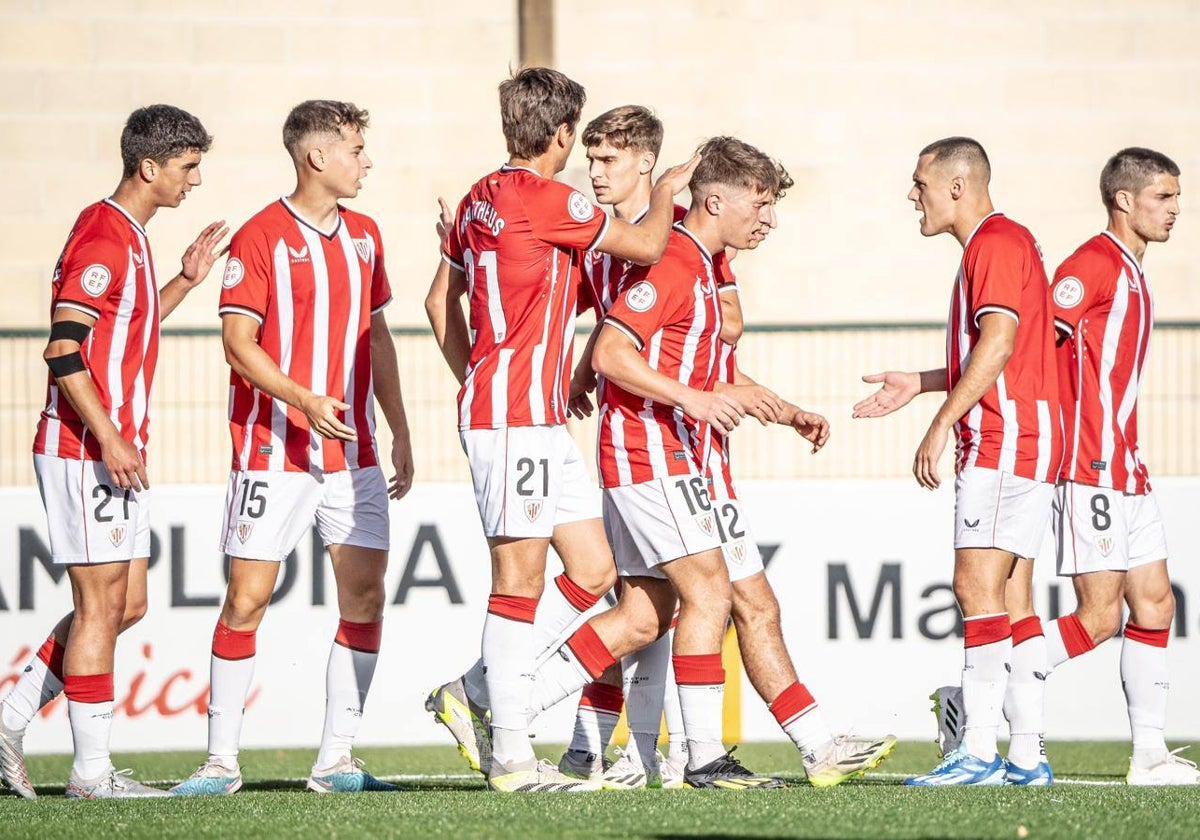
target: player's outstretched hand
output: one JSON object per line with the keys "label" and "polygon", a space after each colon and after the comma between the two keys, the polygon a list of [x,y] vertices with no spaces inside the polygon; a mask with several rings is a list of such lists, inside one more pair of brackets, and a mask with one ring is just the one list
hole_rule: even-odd
{"label": "player's outstretched hand", "polygon": [[442,249],[446,246],[447,241],[454,222],[454,213],[443,197],[439,196],[438,201],[440,210],[439,217],[435,227]]}
{"label": "player's outstretched hand", "polygon": [[791,422],[792,427],[805,439],[813,444],[811,452],[815,455],[827,442],[830,435],[830,428],[827,419],[823,416],[814,412],[810,412],[800,409],[795,412]]}
{"label": "player's outstretched hand", "polygon": [[114,434],[101,445],[102,460],[117,488],[124,490],[129,489],[140,491],[149,488],[148,476],[141,455],[133,445],[118,434]]}
{"label": "player's outstretched hand", "polygon": [[332,397],[313,394],[303,403],[302,408],[313,431],[324,438],[351,441],[356,439],[355,432],[339,420],[337,413],[350,410],[351,406]]}
{"label": "player's outstretched hand", "polygon": [[401,499],[411,490],[414,471],[411,442],[407,436],[393,438],[391,458],[395,474],[389,484],[388,493],[390,499],[397,500]]}
{"label": "player's outstretched hand", "polygon": [[685,163],[673,166],[664,171],[655,182],[655,188],[670,189],[671,196],[682,191],[688,184],[696,167],[701,159],[701,155],[697,152],[690,160]]}
{"label": "player's outstretched hand", "polygon": [[946,445],[949,430],[936,423],[930,427],[915,454],[913,468],[914,475],[919,485],[927,489],[934,490],[940,486],[940,479],[938,473],[937,464]]}
{"label": "player's outstretched hand", "polygon": [[740,422],[745,413],[740,404],[727,394],[710,391],[700,391],[689,388],[689,393],[681,407],[687,415],[698,421],[708,423],[724,434],[729,434]]}
{"label": "player's outstretched hand", "polygon": [[222,245],[222,241],[230,231],[224,220],[218,220],[207,225],[192,244],[188,246],[181,259],[181,276],[190,286],[195,287],[203,281],[216,261],[229,250],[228,244]]}
{"label": "player's outstretched hand", "polygon": [[881,388],[873,394],[855,405],[852,414],[853,418],[870,418],[884,416],[901,408],[920,392],[921,378],[919,373],[895,371],[888,371],[881,373],[862,376],[863,381],[870,384],[881,384]]}
{"label": "player's outstretched hand", "polygon": [[735,385],[722,387],[720,392],[735,400],[746,414],[758,419],[765,426],[778,422],[784,415],[786,408],[785,404],[774,392],[762,385]]}

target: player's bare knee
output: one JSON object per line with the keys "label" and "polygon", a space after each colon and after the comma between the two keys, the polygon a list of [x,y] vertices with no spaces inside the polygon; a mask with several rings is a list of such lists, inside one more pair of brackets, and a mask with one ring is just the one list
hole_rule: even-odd
{"label": "player's bare knee", "polygon": [[242,588],[231,588],[227,593],[222,612],[222,622],[232,629],[241,630],[256,628],[266,610],[269,603],[271,592],[261,593]]}
{"label": "player's bare knee", "polygon": [[1170,627],[1174,619],[1175,611],[1175,599],[1173,590],[1168,585],[1162,590],[1151,593],[1141,593],[1135,598],[1130,598],[1130,620],[1139,626],[1156,629],[1160,629]]}
{"label": "player's bare knee", "polygon": [[1094,646],[1115,636],[1120,628],[1121,618],[1120,602],[1111,604],[1097,605],[1082,605],[1075,613],[1091,637]]}
{"label": "player's bare knee", "polygon": [[143,598],[131,599],[127,599],[120,627],[121,633],[134,626],[144,618],[148,609],[147,599]]}

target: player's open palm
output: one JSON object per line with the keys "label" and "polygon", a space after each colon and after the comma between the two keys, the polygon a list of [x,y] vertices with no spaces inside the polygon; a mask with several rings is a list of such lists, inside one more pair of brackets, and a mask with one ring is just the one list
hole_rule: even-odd
{"label": "player's open palm", "polygon": [[332,397],[313,394],[303,405],[303,410],[308,420],[311,429],[324,438],[354,441],[356,437],[354,430],[345,425],[338,417],[338,413],[350,410],[351,406]]}
{"label": "player's open palm", "polygon": [[792,426],[800,436],[812,443],[812,454],[817,453],[828,441],[830,434],[830,427],[826,418],[819,414],[799,409],[794,414],[791,422]]}
{"label": "player's open palm", "polygon": [[687,162],[673,166],[665,170],[655,182],[655,187],[669,189],[672,195],[679,193],[687,186],[697,165],[702,157],[697,153]]}
{"label": "player's open palm", "polygon": [[708,423],[724,434],[728,434],[738,426],[745,412],[736,400],[726,394],[710,391],[700,391],[692,389],[681,407],[687,415],[698,421]]}
{"label": "player's open palm", "polygon": [[181,259],[181,275],[185,281],[194,287],[204,280],[217,260],[228,251],[228,244],[222,246],[222,242],[229,232],[229,228],[222,219],[208,224],[185,251]]}
{"label": "player's open palm", "polygon": [[880,389],[854,406],[852,417],[857,418],[870,418],[884,416],[897,410],[908,404],[920,391],[921,383],[920,374],[900,371],[887,371],[880,373],[863,376],[862,381],[871,384],[881,384]]}
{"label": "player's open palm", "polygon": [[411,489],[414,471],[411,442],[408,437],[398,438],[393,439],[391,455],[392,463],[395,473],[389,485],[388,494],[391,499],[396,500],[402,499]]}

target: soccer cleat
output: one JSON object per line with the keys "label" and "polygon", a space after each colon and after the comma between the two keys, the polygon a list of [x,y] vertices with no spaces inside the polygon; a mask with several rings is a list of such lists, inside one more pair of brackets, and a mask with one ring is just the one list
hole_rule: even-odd
{"label": "soccer cleat", "polygon": [[631,790],[662,787],[662,779],[657,768],[646,770],[632,753],[622,751],[618,748],[617,752],[620,756],[602,775],[600,782],[601,788],[607,790]]}
{"label": "soccer cleat", "polygon": [[598,782],[573,778],[563,774],[549,761],[541,760],[523,767],[516,766],[512,764],[493,766],[488,779],[489,790],[508,793],[557,792],[568,793],[597,791],[601,789]]}
{"label": "soccer cleat", "polygon": [[24,731],[8,729],[0,719],[0,776],[14,792],[26,799],[36,799],[37,795],[28,774],[23,755],[23,741]]}
{"label": "soccer cleat", "polygon": [[929,773],[908,778],[903,783],[909,786],[1004,786],[1006,769],[1004,761],[998,754],[989,762],[969,754],[960,748],[949,754]]}
{"label": "soccer cleat", "polygon": [[459,752],[466,758],[472,769],[489,775],[491,762],[491,740],[487,711],[470,702],[461,677],[437,688],[430,694],[425,703],[425,708],[433,714],[435,719],[447,728],[458,744]]}
{"label": "soccer cleat", "polygon": [[663,790],[675,790],[684,788],[684,774],[686,770],[686,759],[679,763],[673,761],[656,752],[661,776],[661,785]]}
{"label": "soccer cleat", "polygon": [[1034,769],[1025,769],[1006,761],[1006,769],[1005,784],[1013,786],[1051,786],[1054,782],[1053,774],[1048,762],[1040,762]]}
{"label": "soccer cleat", "polygon": [[846,736],[838,736],[818,754],[807,754],[802,757],[809,783],[815,787],[830,787],[857,777],[876,767],[894,750],[897,742],[895,736],[889,735],[879,739],[863,739]]}
{"label": "soccer cleat", "polygon": [[684,787],[695,789],[724,789],[728,790],[773,789],[786,787],[783,780],[775,777],[758,775],[744,767],[732,754],[737,748],[733,746],[728,753],[697,769],[685,769],[684,774]]}
{"label": "soccer cleat", "polygon": [[599,782],[605,772],[613,763],[606,758],[590,752],[568,749],[563,755],[558,764],[558,769],[560,773],[571,778]]}
{"label": "soccer cleat", "polygon": [[168,791],[146,786],[132,779],[130,770],[116,770],[111,767],[102,776],[91,780],[82,780],[72,772],[65,791],[65,797],[75,799],[113,799],[166,797],[170,795]]}
{"label": "soccer cleat", "polygon": [[241,789],[243,781],[239,767],[228,768],[216,760],[210,758],[189,777],[170,789],[170,794],[174,796],[208,796],[231,795]]}
{"label": "soccer cleat", "polygon": [[1178,755],[1185,747],[1169,752],[1164,760],[1148,768],[1138,768],[1131,764],[1125,780],[1129,786],[1159,786],[1200,785],[1200,773],[1195,762],[1183,758]]}
{"label": "soccer cleat", "polygon": [[964,737],[965,717],[961,686],[946,686],[936,690],[929,698],[933,703],[932,710],[936,717],[938,730],[936,741],[939,747],[940,754],[943,758],[958,750]]}
{"label": "soccer cleat", "polygon": [[362,760],[347,755],[331,767],[323,769],[313,768],[306,785],[308,790],[319,793],[395,792],[399,789],[391,784],[379,780],[363,769],[364,765]]}

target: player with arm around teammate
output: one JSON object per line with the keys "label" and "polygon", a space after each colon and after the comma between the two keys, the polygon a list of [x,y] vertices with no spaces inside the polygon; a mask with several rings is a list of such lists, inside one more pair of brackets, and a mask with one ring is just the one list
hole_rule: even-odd
{"label": "player with arm around teammate", "polygon": [[[369,114],[347,102],[314,99],[293,107],[283,126],[283,141],[298,174],[295,191],[265,207],[235,234],[224,275],[220,309],[225,355],[231,366],[230,424],[233,452],[221,546],[230,559],[229,585],[212,642],[208,758],[191,777],[172,789],[176,795],[225,795],[242,787],[238,755],[245,700],[250,689],[256,654],[256,633],[272,596],[280,566],[314,521],[331,559],[338,592],[339,622],[326,667],[326,722],[307,788],[320,793],[395,790],[367,773],[351,753],[380,649],[389,539],[388,499],[401,499],[412,485],[412,453],[393,343],[383,311],[391,299],[380,232],[373,219],[340,206],[339,200],[356,197],[371,166],[363,136]],[[386,482],[374,436],[374,405],[377,401],[394,436],[390,460],[395,476]]]}
{"label": "player with arm around teammate", "polygon": [[146,610],[146,579],[150,546],[148,477],[145,456],[149,424],[149,401],[159,347],[159,323],[208,275],[227,230],[222,221],[209,224],[185,252],[180,273],[160,288],[145,228],[159,208],[179,206],[189,190],[201,183],[199,165],[212,140],[197,118],[179,108],[159,104],[132,112],[120,137],[123,176],[113,195],[84,209],[76,221],[54,272],[50,337],[44,355],[51,372],[34,446],[35,471],[46,512],[53,561],[67,566],[76,609],[61,619],[0,706],[0,772],[10,788],[26,798],[36,798],[23,761],[24,730],[36,712],[65,690],[75,750],[67,797],[91,799],[166,795],[114,770],[109,757],[109,736],[114,700],[113,667],[116,636],[140,620]]}

